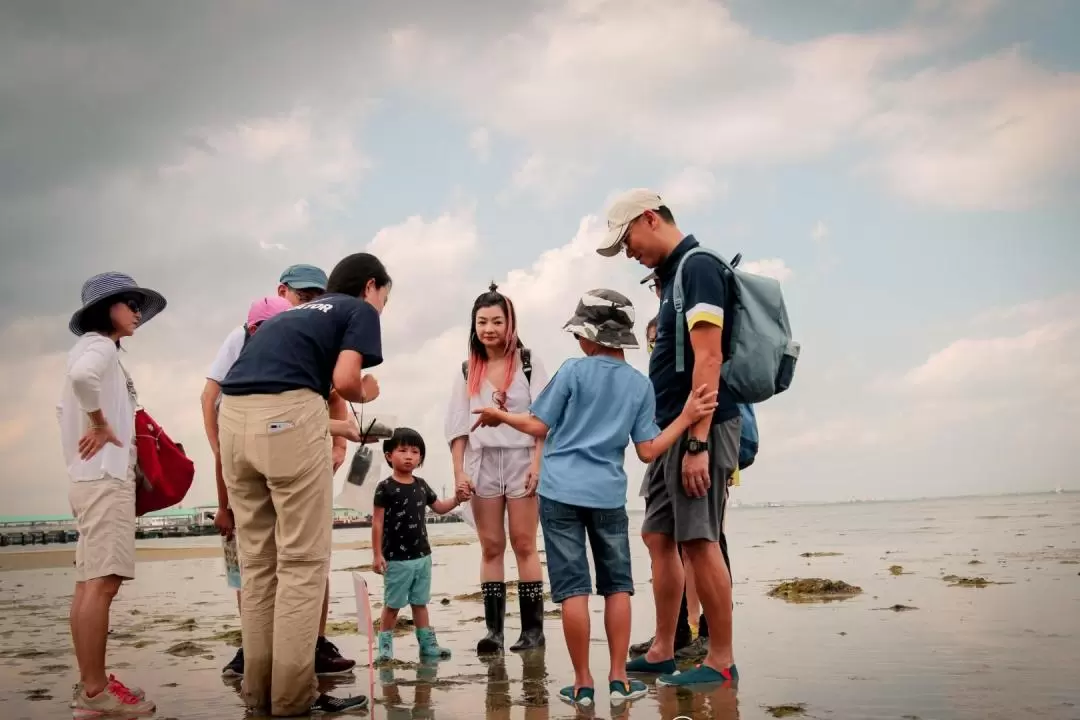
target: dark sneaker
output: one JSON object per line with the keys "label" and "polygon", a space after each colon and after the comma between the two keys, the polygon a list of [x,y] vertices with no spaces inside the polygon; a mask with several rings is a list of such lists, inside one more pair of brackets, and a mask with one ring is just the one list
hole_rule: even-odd
{"label": "dark sneaker", "polygon": [[[656,637],[651,637],[647,640],[630,646],[629,651],[629,655],[631,658],[646,654],[654,641]],[[676,653],[692,644],[692,638],[688,636],[680,637],[677,632],[675,639],[674,645]]]}
{"label": "dark sneaker", "polygon": [[363,709],[367,707],[368,703],[368,697],[361,695],[352,697],[340,698],[336,698],[326,694],[320,694],[318,698],[312,703],[310,710],[311,714],[332,713],[337,713]]}
{"label": "dark sneaker", "polygon": [[243,677],[244,671],[244,661],[243,648],[241,647],[236,653],[232,660],[222,669],[222,677]]}
{"label": "dark sneaker", "polygon": [[677,649],[675,654],[676,660],[700,660],[707,656],[708,653],[709,641],[708,637],[699,637],[684,647]]}
{"label": "dark sneaker", "polygon": [[648,640],[631,645],[629,649],[629,655],[632,657],[643,655],[647,653],[653,643],[654,637],[650,637]]}
{"label": "dark sneaker", "polygon": [[316,644],[315,669],[316,675],[323,676],[343,675],[350,673],[357,663],[353,660],[344,658],[336,646],[324,637],[320,637]]}

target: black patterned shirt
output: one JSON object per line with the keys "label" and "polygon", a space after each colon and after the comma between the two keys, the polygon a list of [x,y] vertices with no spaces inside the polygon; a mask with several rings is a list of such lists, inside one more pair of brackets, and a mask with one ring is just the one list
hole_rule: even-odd
{"label": "black patterned shirt", "polygon": [[422,478],[414,477],[411,484],[400,483],[391,476],[379,482],[374,495],[374,506],[384,508],[382,552],[386,561],[397,561],[418,559],[431,554],[426,527],[426,512],[428,507],[438,501],[438,496]]}

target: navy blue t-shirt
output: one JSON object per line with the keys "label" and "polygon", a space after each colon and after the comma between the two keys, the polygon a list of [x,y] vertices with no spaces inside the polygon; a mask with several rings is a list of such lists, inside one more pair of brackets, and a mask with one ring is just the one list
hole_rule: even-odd
{"label": "navy blue t-shirt", "polygon": [[322,296],[311,302],[290,309],[264,321],[250,338],[221,384],[223,395],[277,394],[296,389],[310,389],[328,398],[332,387],[332,373],[341,350],[351,350],[361,353],[363,368],[378,366],[382,361],[380,316],[372,305],[349,295],[335,293]]}
{"label": "navy blue t-shirt", "polygon": [[[700,244],[692,235],[687,235],[656,271],[661,287],[661,303],[657,321],[656,343],[650,357],[649,376],[656,394],[657,423],[662,429],[675,420],[682,411],[692,387],[694,356],[688,327],[684,335],[684,371],[677,374],[675,366],[675,330],[676,314],[673,302],[676,270],[683,254]],[[722,349],[726,357],[730,344],[730,298],[723,268],[716,259],[699,253],[688,259],[683,269],[683,304],[685,321],[690,328],[699,323],[722,325]],[[721,376],[713,424],[718,424],[738,416],[739,412],[732,394]]]}

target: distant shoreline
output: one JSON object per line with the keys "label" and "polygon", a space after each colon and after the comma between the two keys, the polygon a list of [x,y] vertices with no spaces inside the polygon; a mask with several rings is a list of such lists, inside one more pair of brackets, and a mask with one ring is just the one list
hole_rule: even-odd
{"label": "distant shoreline", "polygon": [[[0,572],[71,567],[74,563],[74,546],[62,549],[48,550],[10,550],[0,553]],[[216,545],[188,547],[136,547],[136,562],[151,562],[222,557],[222,546]],[[360,540],[333,544],[333,551],[363,550],[372,548],[370,540]],[[473,540],[451,537],[443,538],[433,537],[429,539],[432,546],[470,545]]]}

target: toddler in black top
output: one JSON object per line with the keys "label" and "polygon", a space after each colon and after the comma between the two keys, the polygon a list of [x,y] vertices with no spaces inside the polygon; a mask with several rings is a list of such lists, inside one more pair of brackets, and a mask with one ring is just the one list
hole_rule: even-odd
{"label": "toddler in black top", "polygon": [[461,498],[440,499],[424,480],[413,475],[413,471],[424,463],[425,451],[424,440],[417,431],[400,426],[383,445],[385,459],[392,470],[391,476],[381,481],[376,488],[374,498],[373,535],[374,571],[384,576],[384,606],[381,614],[377,662],[393,660],[393,631],[399,610],[407,605],[411,607],[421,659],[444,659],[450,657],[450,651],[439,646],[430,624],[427,606],[430,600],[431,588],[431,551],[426,528],[427,507],[439,514],[446,514],[461,504]]}

